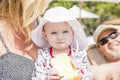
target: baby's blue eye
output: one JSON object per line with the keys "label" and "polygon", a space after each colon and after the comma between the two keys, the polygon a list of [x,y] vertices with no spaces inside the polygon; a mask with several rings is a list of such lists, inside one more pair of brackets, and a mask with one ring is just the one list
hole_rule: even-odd
{"label": "baby's blue eye", "polygon": [[63,31],[63,33],[68,33],[68,31]]}
{"label": "baby's blue eye", "polygon": [[57,34],[57,32],[51,32],[51,34]]}

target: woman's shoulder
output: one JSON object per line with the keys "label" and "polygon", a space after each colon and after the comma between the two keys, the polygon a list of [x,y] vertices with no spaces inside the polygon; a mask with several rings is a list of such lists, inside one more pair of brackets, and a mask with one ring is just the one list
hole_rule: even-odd
{"label": "woman's shoulder", "polygon": [[1,42],[1,39],[0,42],[0,57],[4,55],[6,52],[6,50]]}
{"label": "woman's shoulder", "polygon": [[1,80],[3,77],[3,80],[30,80],[31,76],[29,75],[32,75],[32,71],[34,67],[34,61],[31,60],[22,56],[18,55],[14,53],[6,53],[0,57],[0,70],[2,74],[3,72],[4,75],[1,74],[0,77]]}

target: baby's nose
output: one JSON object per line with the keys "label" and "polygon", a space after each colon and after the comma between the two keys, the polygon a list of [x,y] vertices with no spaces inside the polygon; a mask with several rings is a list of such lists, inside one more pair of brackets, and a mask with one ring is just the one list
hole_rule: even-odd
{"label": "baby's nose", "polygon": [[58,38],[57,36],[58,39],[63,39],[63,35],[62,34],[58,34]]}

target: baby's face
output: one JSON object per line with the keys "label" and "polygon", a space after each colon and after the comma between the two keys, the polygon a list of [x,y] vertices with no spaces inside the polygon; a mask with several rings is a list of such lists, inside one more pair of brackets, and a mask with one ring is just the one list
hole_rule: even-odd
{"label": "baby's face", "polygon": [[49,22],[45,24],[47,25],[44,26],[44,30],[43,34],[46,39],[49,43],[54,49],[59,49],[59,50],[68,48],[71,43],[73,39],[74,34],[72,29],[70,25],[66,22],[62,22],[56,23]]}

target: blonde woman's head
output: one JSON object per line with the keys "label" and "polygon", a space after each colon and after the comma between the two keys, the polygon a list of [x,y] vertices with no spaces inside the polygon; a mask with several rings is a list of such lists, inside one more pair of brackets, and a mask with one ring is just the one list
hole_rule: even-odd
{"label": "blonde woman's head", "polygon": [[[2,24],[6,24],[7,21],[7,26],[1,26],[4,27],[10,28],[8,29],[11,30],[16,36],[17,37],[21,39],[25,38],[24,39],[25,43],[26,43],[31,41],[30,37],[30,33],[31,31],[34,27],[34,23],[37,17],[39,17],[44,11],[48,6],[48,4],[52,1],[50,0],[1,0],[0,3],[0,20],[4,23]],[[18,36],[21,35],[22,35],[22,37]]]}

